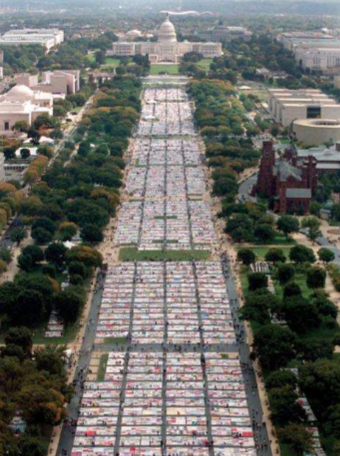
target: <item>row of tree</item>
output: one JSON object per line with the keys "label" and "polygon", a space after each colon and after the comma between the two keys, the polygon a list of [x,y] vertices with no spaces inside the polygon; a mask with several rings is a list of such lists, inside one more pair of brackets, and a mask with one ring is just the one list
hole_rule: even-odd
{"label": "row of tree", "polygon": [[[63,347],[50,346],[33,350],[32,334],[26,327],[17,327],[9,331],[5,338],[5,345],[1,348],[0,355],[0,454],[16,456],[25,455],[45,456],[47,451],[46,432],[50,427],[59,424],[65,417],[65,403],[71,399],[72,393],[72,387],[68,386],[65,367],[66,357]],[[23,433],[16,435],[10,428],[13,418],[21,418],[24,422],[26,427]]]}

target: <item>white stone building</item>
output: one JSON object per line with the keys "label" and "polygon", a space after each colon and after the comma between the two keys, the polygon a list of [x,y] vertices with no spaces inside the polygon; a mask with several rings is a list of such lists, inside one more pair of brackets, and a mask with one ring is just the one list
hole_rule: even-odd
{"label": "white stone building", "polygon": [[42,80],[40,83],[38,75],[23,74],[15,78],[16,83],[20,85],[24,85],[35,91],[47,92],[57,96],[64,96],[75,93],[80,90],[80,70],[57,70],[53,71],[42,72]]}
{"label": "white stone building", "polygon": [[11,135],[13,126],[19,121],[25,121],[30,127],[38,116],[44,114],[53,115],[53,94],[34,91],[23,85],[17,85],[8,92],[0,97],[0,134]]}
{"label": "white stone building", "polygon": [[333,70],[340,69],[340,44],[338,48],[323,48],[315,47],[312,48],[304,46],[300,46],[295,49],[295,57],[299,65],[304,69],[308,69],[314,71],[318,71],[327,72]]}
{"label": "white stone building", "polygon": [[292,122],[298,119],[322,119],[335,120],[340,119],[340,104],[319,90],[310,89],[304,90],[270,89],[269,93],[268,108],[275,121],[286,127],[290,126]]}
{"label": "white stone building", "polygon": [[64,31],[57,29],[14,29],[7,32],[0,37],[0,45],[11,45],[34,44],[39,44],[43,46],[48,50],[56,46],[64,41]]}
{"label": "white stone building", "polygon": [[298,64],[304,69],[308,69],[312,71],[319,71],[327,73],[337,72],[335,71],[340,69],[340,40],[335,36],[322,32],[292,32],[290,33],[282,33],[277,38],[285,47],[287,49],[294,53],[295,58]]}
{"label": "white stone building", "polygon": [[178,42],[175,28],[168,16],[159,29],[157,42],[146,41],[134,42],[117,42],[113,44],[112,50],[107,52],[107,55],[123,57],[130,57],[136,55],[148,55],[151,63],[179,63],[180,59],[188,52],[196,52],[200,53],[206,58],[212,58],[222,55],[222,47],[220,43],[204,43]]}

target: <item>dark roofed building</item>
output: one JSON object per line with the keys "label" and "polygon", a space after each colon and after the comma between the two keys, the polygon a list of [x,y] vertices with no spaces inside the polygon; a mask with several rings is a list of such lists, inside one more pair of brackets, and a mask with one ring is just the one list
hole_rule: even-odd
{"label": "dark roofed building", "polygon": [[263,145],[263,150],[256,191],[259,195],[269,199],[275,212],[282,213],[305,213],[309,211],[310,204],[313,194],[317,186],[316,165],[316,161],[311,155],[297,165],[296,155],[293,153],[277,157],[272,142],[267,141]]}

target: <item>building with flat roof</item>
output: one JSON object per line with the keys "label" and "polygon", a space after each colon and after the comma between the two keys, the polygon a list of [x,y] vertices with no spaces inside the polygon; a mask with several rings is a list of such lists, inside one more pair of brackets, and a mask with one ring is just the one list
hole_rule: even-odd
{"label": "building with flat roof", "polygon": [[0,38],[0,45],[12,45],[39,44],[43,46],[48,50],[56,46],[64,41],[64,31],[57,29],[13,29],[3,34]]}
{"label": "building with flat roof", "polygon": [[206,58],[212,58],[222,55],[222,47],[220,43],[207,42],[201,43],[193,43],[186,41],[182,42],[178,42],[175,28],[168,15],[160,27],[158,33],[158,40],[155,42],[149,41],[129,42],[131,41],[121,42],[117,42],[113,44],[112,50],[108,51],[107,55],[123,57],[121,56],[130,57],[136,55],[148,55],[151,63],[178,63],[185,54],[189,52],[196,52],[201,54]]}
{"label": "building with flat roof", "polygon": [[297,62],[304,70],[308,69],[312,71],[320,71],[324,73],[335,72],[336,70],[340,70],[340,44],[339,47],[323,47],[325,48],[316,47],[300,46],[296,48],[295,53],[295,57]]}
{"label": "building with flat roof", "polygon": [[289,33],[282,33],[277,38],[285,47],[287,49],[294,53],[295,58],[298,64],[304,69],[308,69],[312,71],[318,71],[326,73],[331,73],[340,70],[340,40],[335,36],[322,32],[293,32]]}
{"label": "building with flat roof", "polygon": [[228,43],[236,39],[240,39],[246,42],[250,40],[252,36],[252,32],[247,29],[243,27],[237,26],[226,26],[221,25],[214,27],[205,31],[201,31],[197,33],[200,38],[207,41],[216,42],[223,42]]}
{"label": "building with flat roof", "polygon": [[44,114],[53,115],[53,94],[30,90],[27,86],[21,85],[17,85],[0,97],[0,134],[4,135],[9,135],[13,134],[12,129],[16,122],[21,121],[25,121],[30,127],[38,116]]}
{"label": "building with flat roof", "polygon": [[42,81],[39,82],[39,75],[23,74],[15,78],[17,84],[26,86],[32,89],[32,90],[50,93],[57,96],[64,96],[75,93],[80,90],[80,70],[57,70],[53,71],[42,72]]}
{"label": "building with flat roof", "polygon": [[328,45],[332,42],[338,41],[334,36],[320,31],[312,32],[314,31],[306,31],[300,32],[286,32],[282,33],[277,36],[277,41],[283,44],[285,48],[293,52],[294,52],[295,47],[302,45],[317,46]]}
{"label": "building with flat roof", "polygon": [[290,126],[296,119],[325,119],[336,120],[340,119],[340,105],[333,99],[319,90],[311,89],[296,90],[280,89],[269,89],[269,93],[268,108],[275,121],[285,127]]}

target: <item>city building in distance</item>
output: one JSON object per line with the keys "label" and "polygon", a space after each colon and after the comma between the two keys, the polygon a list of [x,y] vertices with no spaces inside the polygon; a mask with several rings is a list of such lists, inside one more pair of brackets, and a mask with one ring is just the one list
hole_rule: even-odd
{"label": "city building in distance", "polygon": [[337,36],[335,36],[321,32],[292,32],[290,33],[282,33],[277,38],[285,47],[287,49],[294,53],[295,58],[298,64],[304,69],[326,73],[340,73],[340,41]]}
{"label": "city building in distance", "polygon": [[121,56],[130,57],[136,55],[148,55],[151,63],[179,63],[180,59],[187,53],[192,52],[196,52],[201,54],[206,58],[212,58],[222,55],[222,47],[220,43],[207,42],[197,43],[193,43],[186,41],[182,42],[178,42],[175,28],[168,15],[160,27],[158,33],[158,38],[157,42],[147,41],[132,42],[128,41],[123,42],[119,41],[113,44],[112,50],[108,51],[107,55],[123,57]]}
{"label": "city building in distance", "polygon": [[57,97],[65,97],[66,95],[73,94],[80,90],[80,70],[55,70],[42,73],[42,81],[39,83],[39,75],[24,74],[17,77],[15,80],[18,85],[24,85],[36,91],[51,93]]}
{"label": "city building in distance", "polygon": [[292,90],[286,89],[269,89],[269,95],[268,108],[275,121],[285,127],[291,126],[294,121],[298,119],[319,119],[336,120],[340,119],[340,105],[333,99],[319,90],[311,89]]}
{"label": "city building in distance", "polygon": [[201,31],[196,34],[201,38],[207,41],[218,42],[223,42],[228,43],[235,39],[241,39],[244,41],[249,41],[252,36],[252,32],[245,28],[240,26],[229,26],[219,25],[205,31]]}
{"label": "city building in distance", "polygon": [[35,44],[39,44],[43,46],[48,50],[56,46],[64,41],[64,31],[57,29],[13,29],[3,34],[0,38],[0,45],[16,45]]}
{"label": "city building in distance", "polygon": [[30,127],[38,116],[44,114],[53,115],[53,96],[52,94],[39,91],[34,91],[24,85],[17,85],[0,97],[0,135],[12,135],[13,133],[12,129],[16,122],[21,121],[25,121]]}

